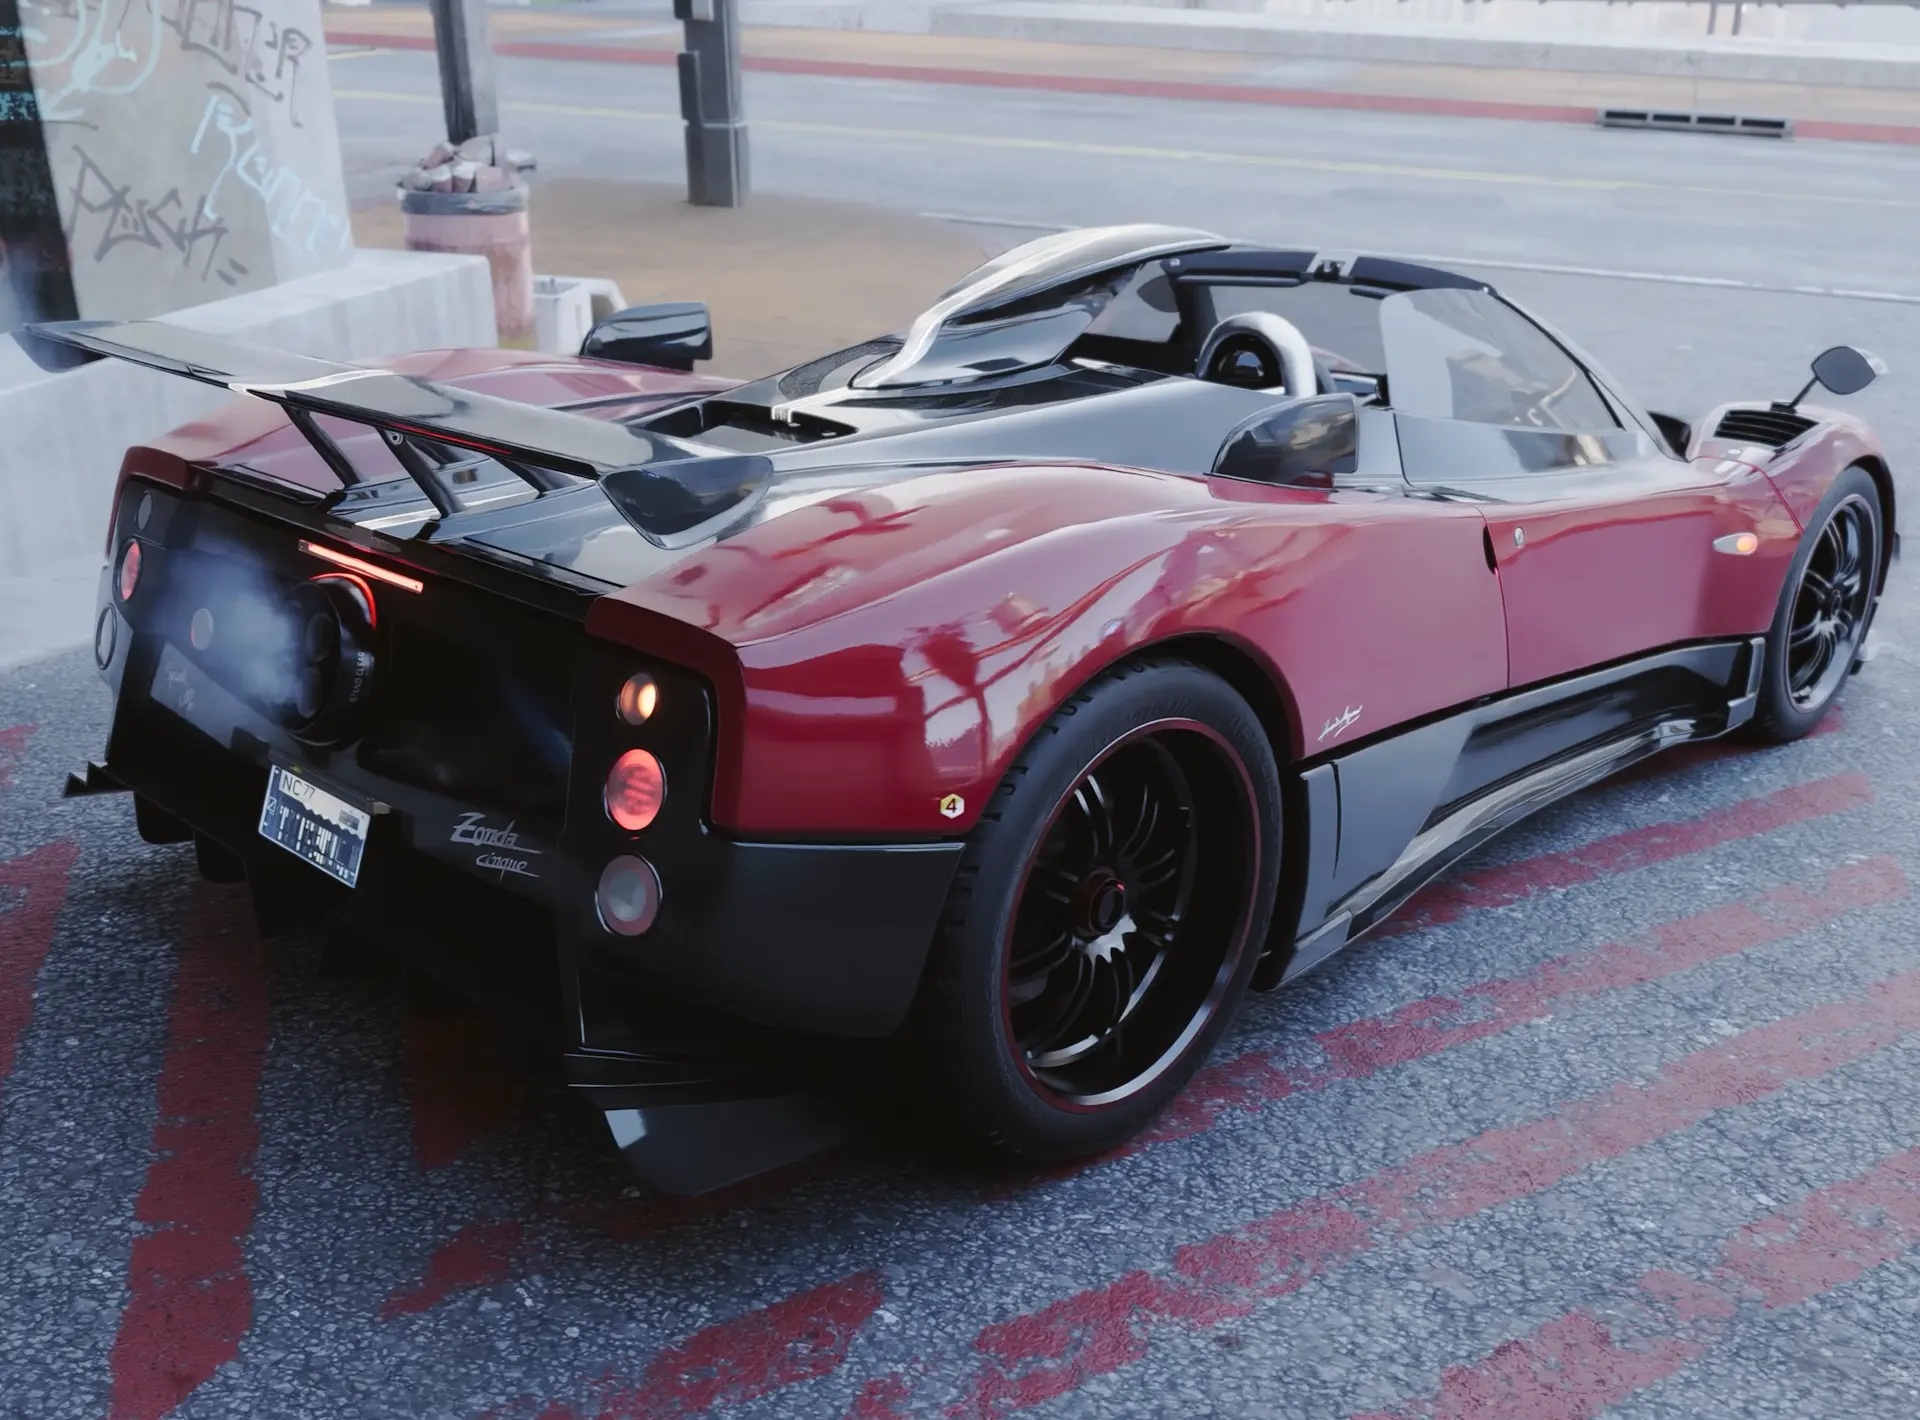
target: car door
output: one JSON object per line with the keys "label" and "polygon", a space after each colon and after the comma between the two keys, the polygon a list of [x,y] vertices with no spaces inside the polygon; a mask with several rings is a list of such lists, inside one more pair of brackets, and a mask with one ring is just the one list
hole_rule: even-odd
{"label": "car door", "polygon": [[1408,480],[1479,502],[1487,521],[1489,558],[1498,572],[1507,626],[1509,688],[1518,689],[1672,646],[1764,631],[1798,528],[1763,473],[1729,460],[1685,460],[1666,449],[1560,341],[1507,302],[1483,289],[1409,291],[1384,300],[1381,313],[1387,372]]}

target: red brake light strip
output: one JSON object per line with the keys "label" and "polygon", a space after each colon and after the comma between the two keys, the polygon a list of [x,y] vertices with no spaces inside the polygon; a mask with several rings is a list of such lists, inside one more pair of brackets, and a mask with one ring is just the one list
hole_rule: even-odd
{"label": "red brake light strip", "polygon": [[421,580],[399,573],[352,555],[306,540],[300,540],[300,550],[341,567],[414,593],[423,592],[424,584]]}

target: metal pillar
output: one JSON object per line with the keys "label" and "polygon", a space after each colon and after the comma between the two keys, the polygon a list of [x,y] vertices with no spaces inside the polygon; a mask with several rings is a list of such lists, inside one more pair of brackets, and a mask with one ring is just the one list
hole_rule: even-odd
{"label": "metal pillar", "polygon": [[486,0],[429,0],[434,27],[448,142],[455,147],[477,136],[498,134],[499,116]]}
{"label": "metal pillar", "polygon": [[735,207],[744,205],[749,191],[747,128],[742,117],[737,0],[674,0],[674,16],[685,24],[685,49],[678,58],[682,109],[686,139],[689,200],[696,205]]}

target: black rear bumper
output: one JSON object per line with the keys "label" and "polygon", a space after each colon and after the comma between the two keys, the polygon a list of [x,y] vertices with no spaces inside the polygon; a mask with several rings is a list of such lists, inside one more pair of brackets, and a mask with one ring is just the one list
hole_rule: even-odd
{"label": "black rear bumper", "polygon": [[537,895],[509,888],[442,847],[460,805],[391,807],[375,820],[360,883],[349,893],[259,835],[257,827],[273,751],[258,741],[224,748],[139,690],[123,686],[108,755],[93,777],[131,789],[143,802],[241,858],[269,929],[328,910],[343,914],[362,932],[397,942],[450,983],[492,1003],[502,992],[487,989],[483,959],[507,958],[502,990],[522,1016],[530,1000],[512,978],[548,974],[557,980],[560,1039],[570,1047],[623,1049],[634,1033],[592,999],[594,977],[612,977],[771,1028],[837,1037],[876,1038],[892,1034],[907,1016],[961,846],[958,842],[911,844],[802,844],[735,841],[709,832],[695,862],[655,861],[663,883],[662,918],[643,939],[618,938],[601,927],[591,899],[601,866],[596,860],[545,864]]}

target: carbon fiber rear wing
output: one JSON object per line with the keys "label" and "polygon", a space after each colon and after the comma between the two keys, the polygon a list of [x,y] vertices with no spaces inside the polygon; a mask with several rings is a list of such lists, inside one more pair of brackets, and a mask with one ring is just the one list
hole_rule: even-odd
{"label": "carbon fiber rear wing", "polygon": [[766,459],[708,454],[696,446],[609,420],[507,400],[383,369],[348,365],[218,337],[166,322],[68,322],[31,325],[15,333],[24,350],[46,369],[71,365],[63,349],[79,350],[87,359],[112,358],[278,403],[345,488],[362,482],[362,474],[316,420],[328,416],[377,429],[403,469],[445,522],[462,515],[461,504],[445,475],[462,460],[451,449],[492,459],[532,488],[536,498],[595,482],[640,534],[661,545],[679,545],[757,496],[771,478]]}

